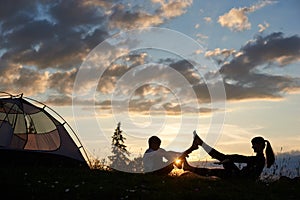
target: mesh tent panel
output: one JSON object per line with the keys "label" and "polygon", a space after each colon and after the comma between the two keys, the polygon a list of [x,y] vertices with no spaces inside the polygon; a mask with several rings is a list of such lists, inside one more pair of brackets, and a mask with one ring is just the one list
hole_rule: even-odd
{"label": "mesh tent panel", "polygon": [[60,122],[45,110],[46,105],[35,101],[45,107],[40,107],[35,105],[21,97],[17,98],[11,96],[11,98],[0,98],[0,120],[5,120],[13,127],[13,134],[11,138],[11,142],[0,148],[4,149],[14,149],[44,152],[46,153],[57,154],[76,159],[85,162],[85,160],[80,150],[82,146],[79,141],[80,147],[74,141],[64,126],[66,122]]}

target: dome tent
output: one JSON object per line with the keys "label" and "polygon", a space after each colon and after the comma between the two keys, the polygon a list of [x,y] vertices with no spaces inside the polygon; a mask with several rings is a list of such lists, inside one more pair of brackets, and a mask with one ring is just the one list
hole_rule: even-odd
{"label": "dome tent", "polygon": [[[1,165],[13,165],[17,166],[24,165],[44,165],[49,166],[88,167],[86,160],[89,161],[87,155],[78,137],[66,121],[57,113],[46,105],[27,97],[23,97],[23,94],[17,95],[12,95],[4,92],[0,92],[0,161]],[[53,116],[57,114],[57,118]]]}

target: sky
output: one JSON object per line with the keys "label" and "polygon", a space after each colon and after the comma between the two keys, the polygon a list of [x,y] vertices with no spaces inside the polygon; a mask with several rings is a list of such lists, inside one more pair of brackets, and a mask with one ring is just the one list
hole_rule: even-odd
{"label": "sky", "polygon": [[[13,94],[20,94],[40,101],[51,107],[67,120],[88,150],[96,157],[107,157],[111,146],[111,136],[119,121],[126,139],[125,143],[133,155],[142,154],[147,147],[147,139],[152,135],[158,135],[162,140],[162,147],[170,150],[183,151],[191,144],[194,130],[209,144],[225,153],[253,154],[250,142],[252,137],[259,135],[270,141],[275,152],[300,151],[300,27],[298,23],[300,4],[299,0],[277,0],[210,1],[174,0],[125,1],[112,0],[108,1],[96,0],[36,1],[32,0],[15,2],[8,0],[1,0],[0,5],[0,90]],[[198,150],[191,154],[190,159],[206,159],[205,152]]]}

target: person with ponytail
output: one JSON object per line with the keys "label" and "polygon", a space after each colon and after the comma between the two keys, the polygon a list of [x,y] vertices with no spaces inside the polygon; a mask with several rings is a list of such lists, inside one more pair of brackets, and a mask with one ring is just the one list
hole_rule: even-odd
{"label": "person with ponytail", "polygon": [[[185,158],[184,160],[183,169],[193,172],[199,175],[206,176],[216,176],[222,178],[244,178],[257,180],[262,172],[265,166],[269,168],[274,164],[275,158],[270,142],[262,137],[261,136],[255,137],[251,140],[253,150],[257,154],[254,156],[248,156],[235,154],[231,154],[227,155],[222,153],[211,147],[207,144],[199,137],[194,130],[194,138],[193,145],[200,145],[212,158],[217,159],[219,164],[223,165],[223,168],[201,168],[190,166]],[[241,169],[234,164],[237,163],[244,163],[247,165]],[[265,156],[264,153],[264,148],[265,150]]]}

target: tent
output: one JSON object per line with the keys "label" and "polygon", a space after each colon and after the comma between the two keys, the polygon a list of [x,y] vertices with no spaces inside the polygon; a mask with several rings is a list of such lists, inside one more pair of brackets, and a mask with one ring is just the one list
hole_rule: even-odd
{"label": "tent", "polygon": [[4,92],[0,92],[0,166],[8,165],[21,166],[26,165],[30,166],[43,165],[49,166],[88,167],[88,158],[85,150],[78,137],[70,126],[59,114],[49,107],[42,103],[27,97],[23,97],[23,94],[17,95],[12,95]]}

